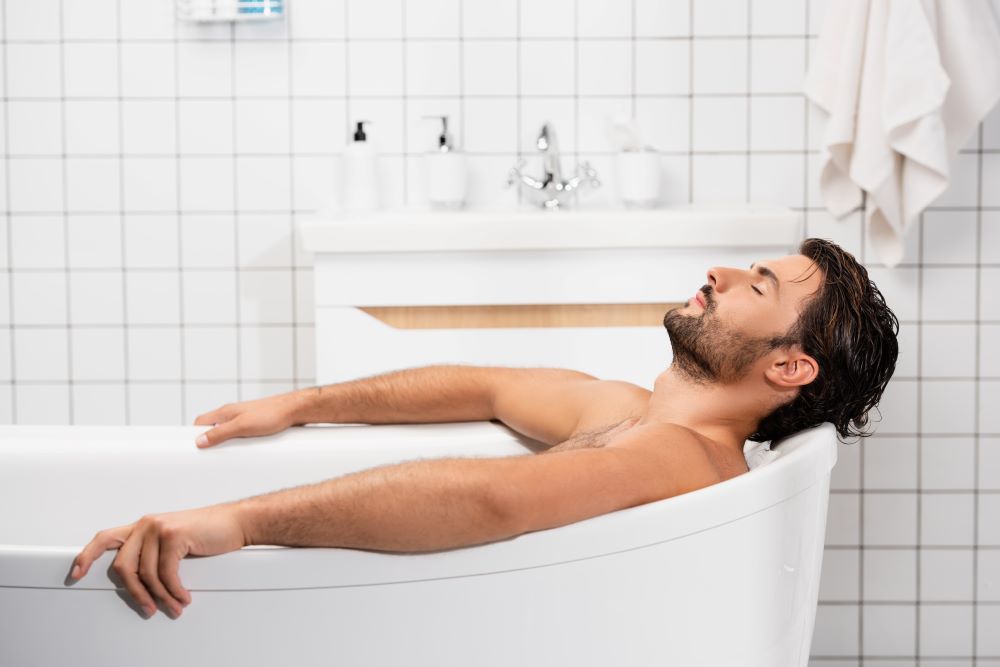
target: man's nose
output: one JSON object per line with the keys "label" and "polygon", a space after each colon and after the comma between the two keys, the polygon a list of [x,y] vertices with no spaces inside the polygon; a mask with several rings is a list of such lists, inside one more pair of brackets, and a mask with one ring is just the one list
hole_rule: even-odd
{"label": "man's nose", "polygon": [[738,269],[726,267],[711,267],[707,272],[708,283],[716,292],[723,292],[738,281],[740,272]]}

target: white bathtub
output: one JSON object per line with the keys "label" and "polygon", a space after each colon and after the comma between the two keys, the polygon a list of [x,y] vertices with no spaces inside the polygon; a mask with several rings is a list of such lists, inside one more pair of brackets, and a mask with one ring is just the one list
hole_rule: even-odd
{"label": "white bathtub", "polygon": [[191,508],[321,479],[380,464],[417,458],[529,455],[534,443],[493,422],[402,426],[343,425],[292,429],[276,437],[237,441],[204,451],[194,447],[195,427],[0,427],[0,665],[206,665],[221,661],[238,665],[455,666],[563,665],[801,667],[807,664],[816,606],[826,520],[830,471],[836,460],[835,433],[829,423],[783,442],[777,460],[736,478],[696,492],[493,543],[432,553],[402,554],[331,548],[252,547],[216,557],[184,559],[179,571],[193,601],[177,621],[160,612],[147,620],[126,603],[131,597],[107,576],[115,551],[105,552],[81,582],[66,583],[72,559],[97,530],[133,522],[144,514]]}

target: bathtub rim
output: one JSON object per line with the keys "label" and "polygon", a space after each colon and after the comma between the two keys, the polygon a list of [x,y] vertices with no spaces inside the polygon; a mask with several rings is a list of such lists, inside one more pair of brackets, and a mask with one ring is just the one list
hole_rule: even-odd
{"label": "bathtub rim", "polygon": [[[583,559],[602,557],[677,540],[707,530],[713,530],[784,503],[820,483],[828,494],[829,476],[837,458],[837,438],[833,424],[825,423],[787,438],[777,449],[782,455],[770,463],[723,482],[688,493],[608,513],[563,526],[523,534],[495,542],[432,552],[410,553],[383,552],[334,547],[310,547],[254,546],[218,556],[183,559],[180,577],[190,591],[313,589],[409,582],[482,575],[556,565]],[[67,588],[113,590],[120,588],[111,577],[109,568],[117,552],[109,550],[96,560],[86,578],[76,583],[66,580],[72,559],[84,545],[50,546],[0,544],[0,587],[27,588]]]}

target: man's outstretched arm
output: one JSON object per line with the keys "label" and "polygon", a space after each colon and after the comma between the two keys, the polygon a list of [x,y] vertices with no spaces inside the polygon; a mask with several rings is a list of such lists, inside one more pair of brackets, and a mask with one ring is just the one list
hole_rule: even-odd
{"label": "man's outstretched arm", "polygon": [[496,541],[527,532],[560,526],[587,518],[682,493],[717,481],[703,460],[684,447],[642,447],[642,435],[637,428],[621,437],[639,446],[572,450],[547,454],[497,458],[439,459],[412,461],[360,471],[318,483],[199,509],[147,516],[132,524],[102,531],[77,555],[71,577],[84,577],[93,561],[109,548],[120,550],[112,566],[136,601],[151,614],[158,599],[177,616],[191,597],[178,578],[179,560],[189,555],[216,555],[254,544],[340,547],[405,552],[438,550]]}

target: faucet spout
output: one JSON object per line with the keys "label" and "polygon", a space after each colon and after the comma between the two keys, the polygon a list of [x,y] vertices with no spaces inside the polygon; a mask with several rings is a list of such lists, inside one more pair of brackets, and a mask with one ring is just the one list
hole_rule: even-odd
{"label": "faucet spout", "polygon": [[524,189],[532,199],[548,209],[557,209],[571,198],[573,192],[581,186],[587,185],[599,188],[600,183],[596,176],[596,172],[587,162],[577,166],[576,174],[568,180],[563,179],[556,132],[550,122],[546,122],[541,128],[536,141],[536,147],[542,153],[543,173],[541,177],[533,177],[523,173],[524,159],[520,160],[517,165],[508,172],[508,187],[517,186]]}

